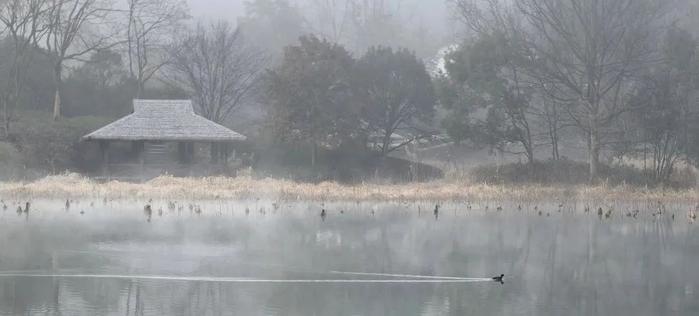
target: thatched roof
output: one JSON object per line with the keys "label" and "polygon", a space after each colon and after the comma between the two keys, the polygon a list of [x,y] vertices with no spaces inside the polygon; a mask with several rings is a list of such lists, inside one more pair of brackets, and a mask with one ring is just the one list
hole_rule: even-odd
{"label": "thatched roof", "polygon": [[134,100],[134,113],[124,117],[102,128],[83,137],[84,140],[122,140],[129,141],[152,140],[175,141],[206,141],[217,142],[246,140],[246,137],[221,125],[195,114],[191,101],[187,100]]}

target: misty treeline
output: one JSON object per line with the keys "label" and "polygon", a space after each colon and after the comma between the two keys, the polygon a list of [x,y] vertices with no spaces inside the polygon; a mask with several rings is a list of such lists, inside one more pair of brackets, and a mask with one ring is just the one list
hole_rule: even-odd
{"label": "misty treeline", "polygon": [[432,34],[403,8],[400,0],[250,0],[236,23],[192,20],[184,0],[0,0],[0,119],[0,161],[15,161],[17,166],[54,171],[83,167],[87,162],[80,136],[131,111],[132,98],[192,98],[199,114],[237,130],[244,110],[263,115],[252,130],[243,130],[254,142],[301,151],[303,160],[314,168],[324,154],[332,153],[380,160],[414,143],[428,144],[444,134],[456,145],[465,144],[524,157],[532,170],[537,162],[565,160],[564,143],[580,143],[587,151],[590,181],[598,178],[604,157],[611,156],[622,162],[641,162],[656,182],[668,182],[679,163],[699,164],[698,66],[695,15],[699,5],[689,0],[445,0],[460,30],[452,40]]}
{"label": "misty treeline", "polygon": [[[686,14],[697,9],[694,1],[638,0],[520,0],[516,1],[486,0],[481,1],[453,0],[453,4],[471,34],[447,55],[444,73],[436,80],[442,105],[452,113],[444,123],[448,133],[457,141],[466,139],[489,145],[503,152],[514,151],[525,156],[531,166],[538,159],[561,160],[560,145],[564,138],[581,139],[586,145],[590,179],[595,180],[599,176],[601,154],[604,150],[620,160],[642,160],[657,182],[667,182],[678,162],[698,163],[699,154],[699,118],[697,41],[691,32],[698,31]],[[541,147],[547,148],[548,154],[542,154]]]}

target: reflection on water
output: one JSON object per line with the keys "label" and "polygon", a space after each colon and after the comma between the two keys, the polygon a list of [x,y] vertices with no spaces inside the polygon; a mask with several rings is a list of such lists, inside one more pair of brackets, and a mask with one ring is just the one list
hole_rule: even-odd
{"label": "reflection on water", "polygon": [[[664,214],[654,215],[653,207],[642,208],[636,218],[621,211],[598,217],[595,211],[563,209],[554,205],[491,207],[443,204],[436,219],[433,205],[383,204],[303,204],[277,205],[260,201],[233,203],[212,202],[190,207],[154,202],[148,221],[142,204],[120,205],[99,202],[74,202],[68,211],[62,204],[37,201],[28,214],[5,210],[0,216],[0,315],[535,315],[697,315],[699,311],[699,229],[684,216],[688,206],[668,206]],[[505,273],[505,285],[494,282],[448,282],[464,278],[487,278]],[[419,276],[444,276],[442,283]],[[320,283],[308,280],[335,281]]]}

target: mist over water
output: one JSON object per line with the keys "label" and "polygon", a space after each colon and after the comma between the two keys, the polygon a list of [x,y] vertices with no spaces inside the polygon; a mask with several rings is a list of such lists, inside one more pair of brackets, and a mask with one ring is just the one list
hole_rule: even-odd
{"label": "mist over water", "polygon": [[[170,209],[166,202],[154,202],[150,223],[141,203],[125,203],[80,201],[67,210],[57,202],[37,202],[27,216],[8,209],[0,214],[0,315],[48,314],[77,315],[578,315],[696,315],[699,274],[694,267],[698,259],[699,230],[680,214],[684,206],[672,206],[664,216],[652,216],[650,208],[642,208],[636,219],[616,212],[609,219],[577,209],[538,205],[541,215],[527,204],[521,211],[508,203],[499,212],[493,203],[485,211],[485,202],[468,210],[464,204],[444,204],[436,220],[430,204],[316,203],[273,204],[269,201],[209,202],[190,207],[183,203]],[[486,278],[505,273],[505,282],[455,282],[454,278]],[[324,220],[319,216],[322,206],[328,211]],[[449,277],[445,279],[427,279],[431,276]],[[670,211],[678,214],[673,221]]]}

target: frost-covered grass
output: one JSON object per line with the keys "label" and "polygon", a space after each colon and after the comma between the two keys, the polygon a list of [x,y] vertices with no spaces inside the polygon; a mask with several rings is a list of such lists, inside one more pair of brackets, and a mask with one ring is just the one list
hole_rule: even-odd
{"label": "frost-covered grass", "polygon": [[596,186],[492,185],[459,181],[437,181],[425,183],[395,184],[381,184],[367,183],[352,185],[346,185],[333,182],[314,183],[303,183],[280,179],[257,179],[250,177],[239,177],[179,178],[163,176],[144,183],[134,183],[114,181],[102,183],[74,174],[51,176],[29,183],[15,182],[0,183],[0,195],[4,198],[59,199],[92,198],[125,199],[173,199],[182,200],[241,199],[271,199],[283,201],[386,201],[421,202],[432,201],[439,202],[462,201],[472,202],[485,201],[513,201],[522,203],[548,201],[645,202],[686,203],[695,204],[699,202],[699,189],[679,189],[644,188],[620,185],[616,186],[600,185]]}

